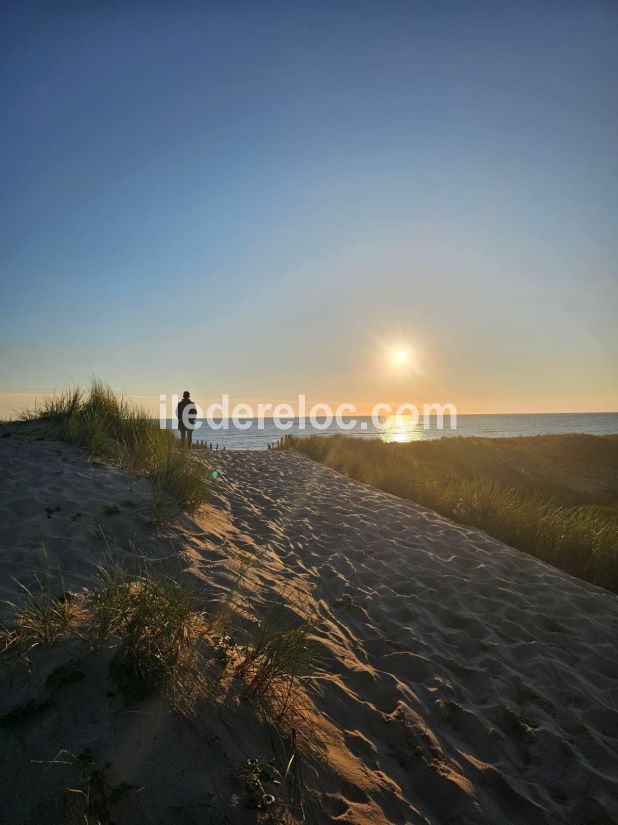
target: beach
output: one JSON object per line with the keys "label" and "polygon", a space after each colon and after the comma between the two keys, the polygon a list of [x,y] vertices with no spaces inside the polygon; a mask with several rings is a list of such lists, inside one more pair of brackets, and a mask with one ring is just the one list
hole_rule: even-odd
{"label": "beach", "polygon": [[2,275],[0,401],[0,825],[618,825],[618,235],[615,230],[617,12],[615,3],[428,2],[354,3],[3,3],[2,10]]}
{"label": "beach", "polygon": [[[307,796],[306,821],[368,823],[607,823],[618,821],[618,719],[616,641],[618,637],[618,603],[614,594],[572,577],[477,530],[457,525],[425,508],[361,484],[292,451],[232,452],[195,456],[217,471],[205,506],[156,529],[148,512],[149,480],[92,459],[63,443],[14,430],[0,441],[0,567],[3,599],[15,600],[18,580],[31,587],[44,550],[58,592],[80,592],[94,586],[97,565],[110,557],[127,561],[139,556],[191,579],[209,599],[225,593],[240,565],[248,561],[247,581],[262,593],[284,593],[292,613],[310,610],[317,617],[311,640],[318,664],[301,686],[294,736]],[[97,657],[72,642],[34,651],[32,671],[1,672],[2,808],[10,824],[63,822],[72,767],[58,753],[84,754],[103,773],[107,787],[123,791],[105,796],[109,822],[266,822],[243,805],[237,766],[271,748],[270,731],[245,702],[191,722],[178,718],[156,697],[128,705],[109,681],[105,650]],[[50,688],[49,674],[68,664],[81,676]],[[36,711],[26,717],[14,712],[26,706]]]}

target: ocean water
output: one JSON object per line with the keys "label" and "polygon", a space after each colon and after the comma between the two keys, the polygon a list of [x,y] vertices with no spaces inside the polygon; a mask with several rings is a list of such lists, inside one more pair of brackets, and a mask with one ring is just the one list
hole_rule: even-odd
{"label": "ocean water", "polygon": [[[445,416],[443,429],[439,429],[436,417],[430,419],[428,428],[424,428],[422,420],[415,426],[411,416],[390,416],[381,420],[378,428],[370,417],[357,416],[355,428],[344,431],[334,422],[325,429],[316,429],[307,419],[302,428],[299,419],[290,419],[288,429],[278,429],[272,419],[263,419],[263,428],[259,427],[258,419],[246,419],[242,422],[247,429],[237,429],[231,420],[217,422],[217,428],[210,427],[205,419],[198,422],[202,425],[194,432],[194,441],[211,443],[219,449],[240,449],[265,450],[287,433],[302,436],[316,434],[325,435],[343,432],[350,437],[379,438],[384,441],[403,443],[447,437],[510,437],[552,434],[579,433],[599,435],[618,434],[618,413],[584,413],[580,414],[563,413],[559,414],[520,414],[458,415],[456,429],[449,428],[449,417]],[[172,420],[167,420],[167,426],[172,428]]]}

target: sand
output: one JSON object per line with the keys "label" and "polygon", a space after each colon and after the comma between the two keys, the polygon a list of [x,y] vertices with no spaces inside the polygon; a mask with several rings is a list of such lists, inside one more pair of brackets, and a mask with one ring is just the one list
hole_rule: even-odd
{"label": "sand", "polygon": [[[11,577],[30,582],[45,545],[50,568],[63,567],[65,589],[78,590],[93,584],[96,564],[111,553],[129,559],[139,553],[161,565],[175,564],[213,595],[225,588],[235,563],[248,556],[255,560],[250,575],[266,593],[286,587],[291,601],[315,608],[320,618],[313,642],[320,652],[321,670],[307,686],[301,738],[311,752],[304,778],[314,800],[315,822],[369,823],[575,823],[589,825],[618,821],[618,601],[614,595],[578,580],[472,529],[461,527],[424,508],[357,483],[295,452],[228,452],[208,456],[222,475],[213,484],[211,500],[195,517],[184,517],[163,531],[152,528],[148,482],[86,458],[63,444],[12,437],[0,440],[0,584],[2,598],[13,598],[17,589]],[[175,718],[160,702],[129,709],[108,688],[105,656],[91,661],[77,650],[41,651],[33,675],[3,675],[0,716],[45,693],[45,679],[51,669],[78,656],[81,680],[58,691],[27,725],[0,727],[2,754],[0,801],[8,824],[59,822],[67,804],[63,788],[74,779],[68,766],[45,766],[64,747],[77,754],[88,747],[110,786],[129,785],[110,811],[110,822],[255,822],[255,813],[245,810],[234,772],[239,761],[267,750],[269,735],[251,709],[240,704],[235,718],[210,718],[207,730]]]}

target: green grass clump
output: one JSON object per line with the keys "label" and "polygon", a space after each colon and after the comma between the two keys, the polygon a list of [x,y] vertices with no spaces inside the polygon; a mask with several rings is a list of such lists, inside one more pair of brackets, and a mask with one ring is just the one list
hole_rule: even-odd
{"label": "green grass clump", "polygon": [[19,414],[19,419],[23,421],[42,420],[46,420],[54,422],[58,422],[70,416],[81,408],[83,397],[82,391],[78,388],[69,388],[63,392],[43,399],[42,407],[37,407],[33,410],[27,409]]}
{"label": "green grass clump", "polygon": [[167,576],[155,576],[145,569],[139,575],[127,575],[121,568],[102,568],[100,572],[100,584],[94,594],[90,609],[90,637],[98,646],[106,639],[113,638],[120,642],[120,649],[113,663],[112,673],[121,688],[131,698],[142,698],[161,685],[172,702],[190,700],[200,680],[198,641],[204,628],[203,614],[198,608],[193,592],[174,578]]}
{"label": "green grass clump", "polygon": [[0,641],[4,655],[29,664],[32,650],[40,645],[51,646],[66,633],[75,618],[71,595],[62,593],[54,597],[49,570],[46,563],[43,571],[35,576],[35,585],[30,587],[18,582],[21,597],[15,602],[8,601],[7,605],[13,614],[12,625],[0,624]]}
{"label": "green grass clump", "polygon": [[316,627],[316,617],[307,612],[302,615],[290,609],[283,596],[266,601],[260,608],[260,617],[252,623],[249,639],[242,649],[242,657],[235,674],[244,677],[249,695],[278,695],[284,709],[296,681],[315,671],[316,661],[315,653],[309,642],[309,637]]}
{"label": "green grass clump", "polygon": [[207,486],[207,470],[202,462],[190,460],[184,451],[177,447],[175,441],[154,452],[148,465],[149,469],[148,475],[153,485],[155,511],[163,518],[173,515],[177,508],[176,504],[181,503],[183,508],[190,511],[196,510],[205,499]]}
{"label": "green grass clump", "polygon": [[57,429],[60,437],[93,456],[117,462],[124,468],[142,473],[149,477],[153,486],[153,504],[157,520],[167,518],[182,510],[194,510],[205,500],[207,486],[207,469],[202,462],[193,461],[187,453],[180,450],[176,439],[171,431],[163,429],[142,410],[116,394],[106,385],[95,379],[87,395],[77,388],[46,399],[37,411],[24,413],[23,418],[51,422]]}
{"label": "green grass clump", "polygon": [[64,593],[54,598],[54,587],[47,566],[43,575],[35,577],[36,587],[20,586],[21,598],[8,604],[8,620],[0,626],[1,657],[31,667],[33,649],[39,646],[51,647],[61,641],[80,640],[95,656],[111,648],[110,675],[120,690],[131,700],[140,700],[159,690],[176,710],[190,717],[200,698],[213,691],[211,682],[237,678],[242,695],[260,700],[261,705],[280,718],[292,703],[297,685],[316,670],[317,659],[309,640],[317,617],[289,606],[283,593],[269,599],[260,598],[253,586],[239,594],[246,568],[242,566],[224,599],[205,604],[185,576],[156,571],[142,558],[128,568],[111,562],[98,566],[96,586],[77,594]]}
{"label": "green grass clump", "polygon": [[93,653],[98,654],[105,645],[117,649],[109,670],[121,690],[131,699],[142,699],[159,688],[173,705],[185,713],[199,692],[203,678],[199,645],[206,637],[206,624],[193,590],[179,579],[169,575],[155,574],[144,563],[138,571],[130,571],[118,565],[108,564],[98,567],[98,582],[94,588],[79,595],[65,594],[55,598],[49,570],[35,578],[36,587],[29,588],[20,583],[21,597],[13,602],[7,602],[9,619],[0,626],[1,652],[5,659],[31,666],[33,649],[39,646],[50,647],[59,642],[74,639],[86,642]]}
{"label": "green grass clump", "polygon": [[337,435],[287,439],[286,446],[301,451],[350,477],[392,494],[418,502],[453,520],[482,529],[490,535],[594,584],[618,593],[618,437],[575,435],[493,439],[473,438],[451,438],[406,444],[395,444]]}

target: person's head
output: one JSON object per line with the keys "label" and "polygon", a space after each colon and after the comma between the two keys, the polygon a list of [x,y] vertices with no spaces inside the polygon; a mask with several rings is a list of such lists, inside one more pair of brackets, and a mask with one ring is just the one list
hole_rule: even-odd
{"label": "person's head", "polygon": [[189,399],[190,397],[190,392],[188,391],[184,391],[183,394],[183,399]]}

